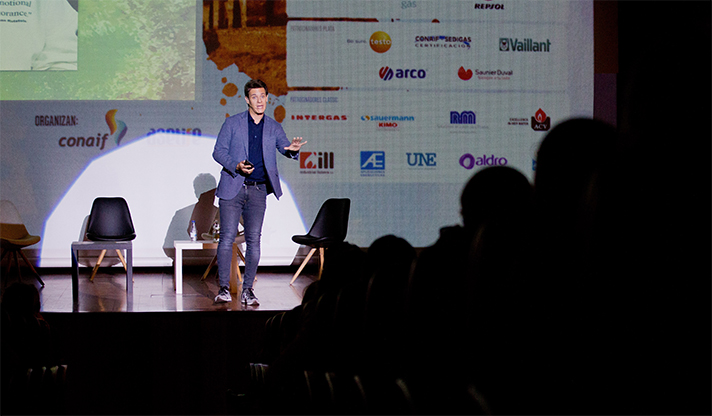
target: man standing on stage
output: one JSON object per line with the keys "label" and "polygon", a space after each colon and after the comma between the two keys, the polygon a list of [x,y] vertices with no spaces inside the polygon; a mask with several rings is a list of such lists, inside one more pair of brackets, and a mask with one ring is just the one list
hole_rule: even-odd
{"label": "man standing on stage", "polygon": [[237,234],[240,217],[243,216],[246,246],[245,269],[240,301],[246,305],[258,305],[259,302],[252,288],[260,258],[260,247],[261,233],[266,207],[267,194],[274,193],[277,200],[282,194],[277,166],[275,149],[285,156],[297,160],[301,146],[307,143],[297,136],[290,142],[280,124],[264,114],[268,99],[268,88],[262,80],[251,80],[246,83],[244,90],[248,110],[230,117],[226,119],[218,135],[212,157],[223,166],[216,194],[219,198],[220,218],[220,239],[217,252],[219,291],[214,302],[228,302],[232,300],[229,288],[229,282],[233,242]]}

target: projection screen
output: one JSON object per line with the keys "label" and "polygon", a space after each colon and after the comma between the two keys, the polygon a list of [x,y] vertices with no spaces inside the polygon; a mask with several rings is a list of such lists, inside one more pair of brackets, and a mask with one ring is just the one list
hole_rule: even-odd
{"label": "projection screen", "polygon": [[216,136],[225,118],[246,110],[242,87],[250,78],[262,78],[270,88],[267,115],[279,121],[289,138],[299,136],[308,141],[297,161],[278,157],[283,194],[279,201],[270,195],[262,239],[262,265],[291,265],[299,248],[290,237],[307,231],[323,201],[331,197],[349,197],[352,202],[347,241],[365,248],[385,233],[399,235],[418,248],[434,243],[441,227],[459,223],[459,195],[464,184],[477,171],[490,165],[508,165],[534,179],[537,147],[551,127],[568,118],[593,115],[593,1],[461,1],[341,0],[257,1],[133,0],[71,1],[61,15],[41,10],[46,0],[0,1],[1,48],[28,44],[25,39],[52,35],[48,28],[76,23],[75,35],[55,49],[75,49],[75,65],[40,66],[38,56],[55,56],[38,49],[26,69],[0,64],[0,197],[15,203],[30,233],[42,235],[36,251],[40,267],[69,267],[71,242],[79,240],[94,197],[123,196],[129,203],[137,234],[134,244],[134,266],[171,266],[173,241],[188,239],[188,221],[199,197],[215,187],[221,168],[211,157]]}

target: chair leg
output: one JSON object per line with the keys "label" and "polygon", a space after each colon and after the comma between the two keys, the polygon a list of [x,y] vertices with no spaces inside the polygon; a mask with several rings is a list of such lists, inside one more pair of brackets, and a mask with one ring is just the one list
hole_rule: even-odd
{"label": "chair leg", "polygon": [[95,276],[101,263],[102,262],[107,250],[105,248],[100,254],[98,258],[95,266],[90,277],[90,281],[93,282]]}
{"label": "chair leg", "polygon": [[299,275],[308,262],[309,261],[316,250],[316,248],[312,248],[305,259],[304,260],[295,274],[289,284],[292,285]]}
{"label": "chair leg", "polygon": [[317,280],[320,280],[321,278],[324,266],[325,247],[321,247],[319,248],[320,254],[320,266]]}
{"label": "chair leg", "polygon": [[[39,274],[35,269],[21,250],[19,252],[21,256],[25,262],[34,273],[36,278],[43,287],[45,286],[45,285],[41,278]],[[19,269],[19,265],[18,263],[18,267]]]}
{"label": "chair leg", "polygon": [[210,262],[208,266],[201,279],[201,280],[205,280],[209,274],[209,273],[214,265],[215,265],[217,256],[214,256],[212,260]]}
{"label": "chair leg", "polygon": [[[246,264],[244,256],[241,251],[237,243],[233,243],[233,256],[232,258],[234,262],[235,272],[240,283],[244,282],[243,281],[242,274],[239,267],[239,260],[238,262],[237,257],[238,255],[243,262],[243,264]],[[255,276],[254,280],[256,283],[257,279],[257,276]]]}
{"label": "chair leg", "polygon": [[[116,250],[117,254],[124,267],[125,271],[128,271],[127,265],[126,261],[121,252],[121,250],[117,249]],[[135,279],[132,274],[132,282],[135,282]]]}

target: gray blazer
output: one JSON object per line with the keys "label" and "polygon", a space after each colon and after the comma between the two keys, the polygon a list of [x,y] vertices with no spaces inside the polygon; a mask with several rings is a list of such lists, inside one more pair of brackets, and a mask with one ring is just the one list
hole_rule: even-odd
{"label": "gray blazer", "polygon": [[[231,199],[236,196],[244,182],[245,177],[237,172],[237,165],[242,161],[248,159],[248,111],[228,117],[222,126],[217,138],[213,153],[213,159],[223,166],[216,194],[220,199]],[[299,153],[285,150],[291,143],[288,139],[281,125],[271,118],[265,115],[262,141],[264,165],[270,182],[271,188],[278,200],[282,193],[277,165],[275,149],[285,156],[297,160]]]}

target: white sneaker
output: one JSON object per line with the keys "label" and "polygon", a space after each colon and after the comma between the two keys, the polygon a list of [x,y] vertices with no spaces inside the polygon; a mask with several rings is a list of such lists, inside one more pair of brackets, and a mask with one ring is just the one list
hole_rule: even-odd
{"label": "white sneaker", "polygon": [[218,294],[215,298],[215,303],[220,303],[231,302],[232,300],[230,293],[229,288],[225,287],[221,287]]}
{"label": "white sneaker", "polygon": [[246,305],[259,305],[259,303],[258,299],[254,294],[254,292],[252,288],[247,288],[242,291],[241,298],[241,302],[245,304]]}

